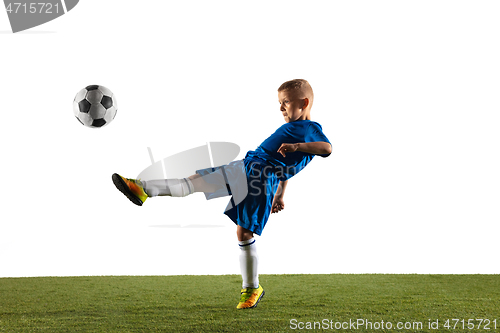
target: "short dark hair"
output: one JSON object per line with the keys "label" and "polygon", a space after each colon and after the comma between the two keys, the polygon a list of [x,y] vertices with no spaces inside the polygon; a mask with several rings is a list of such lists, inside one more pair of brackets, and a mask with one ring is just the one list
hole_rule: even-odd
{"label": "short dark hair", "polygon": [[310,89],[312,92],[312,89],[308,81],[303,79],[296,79],[288,81],[287,81],[282,84],[278,89],[278,92],[284,91],[295,90],[299,90],[305,88]]}

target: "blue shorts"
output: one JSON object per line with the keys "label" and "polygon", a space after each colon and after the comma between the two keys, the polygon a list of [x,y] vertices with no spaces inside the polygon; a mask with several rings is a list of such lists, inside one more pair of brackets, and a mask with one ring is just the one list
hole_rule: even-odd
{"label": "blue shorts", "polygon": [[199,170],[195,172],[202,176],[207,183],[216,184],[220,186],[219,190],[213,193],[205,193],[207,200],[219,197],[231,195],[231,199],[226,208],[224,213],[236,224],[259,235],[260,236],[264,228],[271,213],[272,204],[279,182],[273,167],[257,159],[247,159],[232,162],[227,165]]}

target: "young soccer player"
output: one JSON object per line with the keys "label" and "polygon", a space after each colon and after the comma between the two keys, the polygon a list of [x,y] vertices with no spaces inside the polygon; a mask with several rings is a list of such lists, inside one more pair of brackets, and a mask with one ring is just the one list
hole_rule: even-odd
{"label": "young soccer player", "polygon": [[271,213],[277,213],[284,209],[284,194],[289,178],[293,177],[309,163],[316,154],[327,158],[331,153],[331,145],[318,123],[311,121],[311,109],[314,97],[312,88],[306,80],[298,79],[285,82],[278,89],[280,108],[286,123],[279,128],[254,151],[249,151],[243,161],[232,162],[224,166],[199,170],[192,176],[182,179],[167,179],[144,181],[126,178],[114,173],[112,179],[116,187],[135,204],[142,205],[148,197],[161,196],[183,197],[196,192],[204,192],[208,199],[225,195],[233,195],[225,213],[237,226],[237,236],[240,249],[240,265],[243,282],[238,309],[255,308],[265,292],[259,282],[257,267],[258,263],[254,233],[260,236]]}

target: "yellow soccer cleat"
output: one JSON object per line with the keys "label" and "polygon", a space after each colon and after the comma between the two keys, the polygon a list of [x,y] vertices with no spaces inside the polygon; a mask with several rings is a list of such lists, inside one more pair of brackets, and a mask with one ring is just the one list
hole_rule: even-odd
{"label": "yellow soccer cleat", "polygon": [[261,288],[260,284],[258,288],[246,288],[241,290],[241,296],[239,304],[237,305],[237,309],[244,309],[255,308],[264,295],[265,293],[262,287]]}
{"label": "yellow soccer cleat", "polygon": [[117,188],[120,191],[131,201],[136,205],[140,206],[144,203],[148,196],[145,191],[140,180],[130,179],[125,178],[115,173],[111,176],[114,184]]}

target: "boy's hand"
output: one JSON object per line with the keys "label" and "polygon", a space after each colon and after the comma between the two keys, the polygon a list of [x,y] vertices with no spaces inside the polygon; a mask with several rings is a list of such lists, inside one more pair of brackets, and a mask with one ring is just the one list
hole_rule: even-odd
{"label": "boy's hand", "polygon": [[284,209],[284,201],[282,196],[275,195],[273,201],[272,205],[272,209],[271,213],[277,213],[282,210]]}
{"label": "boy's hand", "polygon": [[280,147],[277,152],[281,153],[283,157],[286,157],[285,153],[298,151],[297,150],[299,145],[298,143],[293,144],[283,143]]}

